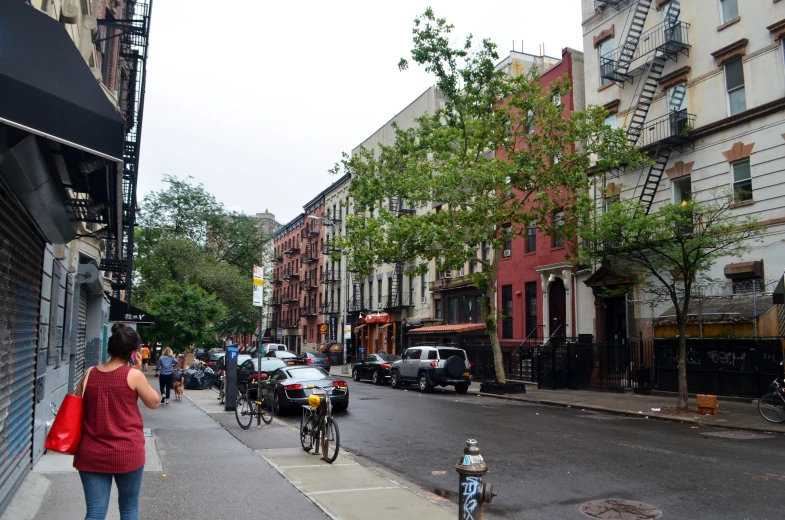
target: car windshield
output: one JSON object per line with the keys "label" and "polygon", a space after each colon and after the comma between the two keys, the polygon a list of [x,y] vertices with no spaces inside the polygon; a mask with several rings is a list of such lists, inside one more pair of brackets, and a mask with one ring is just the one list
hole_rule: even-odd
{"label": "car windshield", "polygon": [[317,367],[305,367],[303,368],[294,369],[287,371],[289,376],[289,377],[302,380],[313,380],[326,379],[330,378],[329,374],[322,369]]}
{"label": "car windshield", "polygon": [[287,351],[276,351],[276,352],[275,356],[279,358],[294,358],[299,357],[295,354]]}
{"label": "car windshield", "polygon": [[458,349],[454,349],[443,348],[439,349],[438,348],[439,358],[445,360],[454,355],[457,355],[465,359],[465,355],[463,350]]}
{"label": "car windshield", "polygon": [[223,352],[211,352],[209,356],[209,360],[212,361],[216,361],[225,355]]}
{"label": "car windshield", "polygon": [[[279,368],[287,366],[285,362],[275,358],[263,358],[261,361],[261,371],[271,372]],[[258,366],[258,362],[256,363],[249,363],[248,367],[256,370]]]}
{"label": "car windshield", "polygon": [[318,359],[323,359],[328,357],[324,354],[325,353],[320,352],[306,352],[305,354],[313,358]]}
{"label": "car windshield", "polygon": [[401,356],[397,355],[387,354],[377,354],[378,357],[382,360],[388,362],[393,362],[401,359]]}

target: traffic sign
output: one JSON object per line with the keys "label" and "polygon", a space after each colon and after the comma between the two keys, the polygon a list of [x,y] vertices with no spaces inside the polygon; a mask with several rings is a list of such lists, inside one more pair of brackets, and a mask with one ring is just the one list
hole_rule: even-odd
{"label": "traffic sign", "polygon": [[259,307],[263,307],[264,280],[263,271],[263,267],[259,266],[254,266],[253,271],[253,306]]}

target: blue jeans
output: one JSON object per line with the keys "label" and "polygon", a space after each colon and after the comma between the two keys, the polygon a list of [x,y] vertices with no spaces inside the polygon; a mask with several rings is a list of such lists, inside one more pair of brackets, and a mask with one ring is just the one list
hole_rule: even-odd
{"label": "blue jeans", "polygon": [[144,467],[127,473],[120,473],[116,474],[79,471],[84,490],[87,510],[85,520],[104,520],[107,516],[113,477],[116,483],[118,490],[119,511],[121,520],[139,520],[139,499]]}

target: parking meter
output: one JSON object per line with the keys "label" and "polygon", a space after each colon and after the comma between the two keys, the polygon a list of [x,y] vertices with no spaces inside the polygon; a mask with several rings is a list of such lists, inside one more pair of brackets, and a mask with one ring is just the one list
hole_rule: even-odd
{"label": "parking meter", "polygon": [[225,397],[225,411],[234,411],[236,407],[237,393],[237,388],[238,368],[237,364],[238,356],[238,349],[237,345],[226,346],[225,363],[225,369],[226,371],[224,383]]}

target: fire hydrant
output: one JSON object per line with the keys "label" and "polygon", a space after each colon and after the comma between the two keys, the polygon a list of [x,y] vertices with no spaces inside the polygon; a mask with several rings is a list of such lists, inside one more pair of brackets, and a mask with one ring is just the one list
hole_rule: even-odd
{"label": "fire hydrant", "polygon": [[476,440],[468,439],[464,451],[464,455],[456,466],[456,470],[459,474],[459,520],[482,520],[482,504],[491,502],[493,497],[497,495],[493,490],[491,485],[482,483],[482,476],[488,472],[488,466],[483,460]]}

